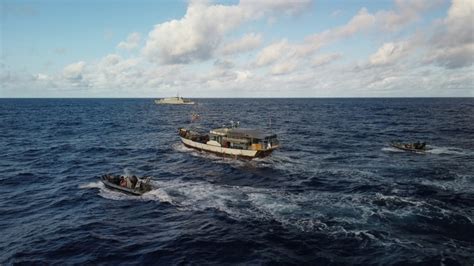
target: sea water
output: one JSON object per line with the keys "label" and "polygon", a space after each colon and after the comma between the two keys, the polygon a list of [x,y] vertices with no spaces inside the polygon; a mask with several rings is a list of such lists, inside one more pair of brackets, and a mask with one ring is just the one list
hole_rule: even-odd
{"label": "sea water", "polygon": [[[196,99],[197,105],[175,106],[157,105],[150,99],[0,99],[0,264],[24,263],[65,264],[229,264],[381,264],[472,265],[474,261],[474,98],[439,98],[401,99]],[[263,128],[277,134],[282,146],[269,157],[247,161],[224,158],[183,147],[176,131],[181,126],[208,129],[228,124],[230,120],[239,121],[241,126]],[[138,198],[104,188],[98,177],[105,173],[151,176],[155,189]],[[430,150],[425,154],[406,153],[390,147],[389,141],[416,142],[427,142]],[[200,114],[200,120],[191,122],[192,113]]]}

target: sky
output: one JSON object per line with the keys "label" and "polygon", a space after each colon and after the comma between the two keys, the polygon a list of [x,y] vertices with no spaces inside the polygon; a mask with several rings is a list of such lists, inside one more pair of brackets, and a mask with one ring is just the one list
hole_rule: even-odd
{"label": "sky", "polygon": [[61,97],[114,97],[169,97],[178,94],[188,98],[254,97],[474,97],[474,0],[372,0],[368,1],[348,0],[323,1],[311,0],[164,1],[140,0],[34,0],[0,0],[0,97]]}

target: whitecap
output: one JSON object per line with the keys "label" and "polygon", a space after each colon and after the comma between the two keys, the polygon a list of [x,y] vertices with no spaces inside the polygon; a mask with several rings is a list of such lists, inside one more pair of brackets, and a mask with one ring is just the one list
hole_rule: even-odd
{"label": "whitecap", "polygon": [[94,182],[90,182],[86,184],[79,185],[79,188],[83,189],[100,188],[104,188],[104,186],[102,182],[98,181]]}

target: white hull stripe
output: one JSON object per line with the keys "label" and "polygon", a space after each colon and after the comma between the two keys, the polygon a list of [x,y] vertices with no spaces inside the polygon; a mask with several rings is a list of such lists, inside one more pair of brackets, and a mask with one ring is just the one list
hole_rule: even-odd
{"label": "white hull stripe", "polygon": [[248,150],[236,149],[220,147],[206,144],[192,141],[193,140],[186,139],[181,137],[182,142],[187,145],[193,147],[204,150],[217,153],[231,155],[242,156],[251,157],[255,157],[258,151],[254,150]]}

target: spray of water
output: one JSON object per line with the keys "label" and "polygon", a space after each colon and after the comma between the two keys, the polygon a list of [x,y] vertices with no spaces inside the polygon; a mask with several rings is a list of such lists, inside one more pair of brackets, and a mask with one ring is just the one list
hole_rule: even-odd
{"label": "spray of water", "polygon": [[131,170],[129,168],[125,168],[123,172],[124,174],[124,176],[128,177],[132,176]]}

